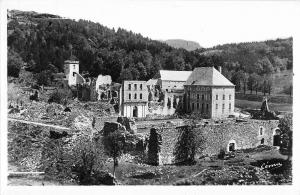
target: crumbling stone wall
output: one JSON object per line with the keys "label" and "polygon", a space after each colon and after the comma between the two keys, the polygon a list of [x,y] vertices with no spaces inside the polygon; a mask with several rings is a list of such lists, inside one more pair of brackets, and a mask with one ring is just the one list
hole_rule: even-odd
{"label": "crumbling stone wall", "polygon": [[[243,149],[256,147],[261,144],[261,140],[264,139],[264,144],[271,146],[273,145],[273,134],[279,123],[279,120],[249,120],[246,122],[237,122],[234,120],[225,121],[225,119],[223,123],[219,122],[219,123],[212,122],[204,123],[197,126],[198,131],[201,131],[205,141],[204,142],[203,150],[201,154],[196,154],[196,158],[200,155],[212,155],[220,153],[220,149],[228,150],[228,145],[230,141],[235,141],[236,146],[235,149]],[[161,158],[162,164],[167,164],[174,163],[174,157],[173,153],[177,139],[179,135],[178,131],[173,127],[165,127],[162,132],[162,137]],[[263,127],[263,133],[264,134],[260,135],[260,127]]]}
{"label": "crumbling stone wall", "polygon": [[[268,120],[270,121],[262,120],[250,120],[246,122],[240,122],[230,121],[217,124],[203,124],[198,127],[199,131],[202,131],[205,138],[205,144],[203,154],[207,154],[209,155],[216,154],[222,149],[228,152],[228,146],[230,141],[235,142],[235,149],[240,149],[251,148],[256,147],[261,144],[261,140],[264,139],[264,144],[272,146],[273,144],[273,135],[274,129],[276,129],[280,121],[276,120]],[[260,130],[261,126],[263,130],[262,135],[260,135]]]}

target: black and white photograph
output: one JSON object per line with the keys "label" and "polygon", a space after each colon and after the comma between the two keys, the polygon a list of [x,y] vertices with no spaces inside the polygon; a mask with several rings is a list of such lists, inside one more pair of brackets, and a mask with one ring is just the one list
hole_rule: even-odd
{"label": "black and white photograph", "polygon": [[1,172],[1,184],[7,187],[24,186],[46,187],[87,186],[197,186],[198,194],[203,186],[284,186],[293,190],[293,194],[299,193],[299,187],[295,191],[295,158],[298,148],[294,146],[293,123],[295,107],[293,98],[297,88],[293,81],[296,67],[293,56],[296,37],[297,17],[300,10],[300,1],[219,1],[127,0],[123,1],[65,0],[61,1],[19,0],[7,0],[1,2],[1,59],[1,96],[5,93],[5,98],[1,98],[1,125]]}

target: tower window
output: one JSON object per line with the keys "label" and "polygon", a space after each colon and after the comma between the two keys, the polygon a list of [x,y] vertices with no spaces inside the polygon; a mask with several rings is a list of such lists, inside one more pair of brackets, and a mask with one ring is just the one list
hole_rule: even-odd
{"label": "tower window", "polygon": [[140,86],[141,91],[143,88],[141,83]]}
{"label": "tower window", "polygon": [[229,111],[231,111],[231,103],[229,103]]}
{"label": "tower window", "polygon": [[223,100],[225,100],[225,95],[223,95]]}
{"label": "tower window", "polygon": [[137,84],[134,84],[134,89],[137,90]]}
{"label": "tower window", "polygon": [[140,99],[142,99],[142,92],[140,95]]}
{"label": "tower window", "polygon": [[131,90],[131,84],[128,84],[128,90]]}
{"label": "tower window", "polygon": [[216,111],[218,108],[218,104],[216,104]]}
{"label": "tower window", "polygon": [[218,95],[216,95],[216,100],[218,100]]}
{"label": "tower window", "polygon": [[129,100],[131,100],[131,94],[129,94]]}
{"label": "tower window", "polygon": [[134,94],[134,99],[137,99],[137,94]]}

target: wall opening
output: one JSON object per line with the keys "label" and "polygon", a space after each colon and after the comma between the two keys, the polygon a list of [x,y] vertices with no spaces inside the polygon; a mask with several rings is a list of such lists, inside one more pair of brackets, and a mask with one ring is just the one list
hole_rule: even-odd
{"label": "wall opening", "polygon": [[273,134],[273,146],[280,146],[281,142],[280,132],[281,134],[281,132],[279,128],[275,128],[277,129],[274,129]]}
{"label": "wall opening", "polygon": [[133,117],[138,117],[138,110],[137,106],[134,106],[133,111]]}
{"label": "wall opening", "polygon": [[228,153],[229,152],[232,152],[236,150],[236,144],[235,140],[230,140],[232,141],[229,141],[227,148]]}
{"label": "wall opening", "polygon": [[261,145],[264,145],[264,138],[262,138],[261,141]]}

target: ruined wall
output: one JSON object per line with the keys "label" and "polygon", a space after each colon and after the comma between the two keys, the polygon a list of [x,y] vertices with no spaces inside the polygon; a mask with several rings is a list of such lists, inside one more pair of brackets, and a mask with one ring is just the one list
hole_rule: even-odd
{"label": "ruined wall", "polygon": [[[204,156],[206,154],[210,155],[219,153],[220,149],[225,149],[223,150],[228,151],[230,142],[235,143],[235,149],[243,149],[256,147],[261,144],[262,139],[264,139],[264,144],[272,146],[273,144],[273,139],[274,129],[276,129],[278,125],[278,120],[272,120],[268,121],[262,120],[250,120],[247,122],[240,122],[240,123],[232,121],[218,124],[205,124],[198,127],[203,133],[206,140],[205,143],[205,149],[203,152]],[[260,128],[262,128],[262,136],[261,133]]]}
{"label": "ruined wall", "polygon": [[[221,148],[228,152],[228,145],[230,141],[234,141],[236,146],[235,149],[241,149],[252,148],[256,147],[261,144],[261,141],[264,137],[264,144],[272,146],[273,144],[273,138],[274,132],[278,125],[279,121],[277,120],[265,121],[267,120],[249,120],[248,122],[244,122],[238,123],[233,120],[228,121],[224,121],[223,123],[217,123],[211,122],[208,124],[202,124],[197,127],[198,130],[203,132],[203,135],[205,139],[204,148],[205,148],[202,153],[196,155],[211,155],[218,154]],[[173,152],[177,141],[178,135],[178,130],[173,127],[163,128],[162,135],[162,146],[161,159],[163,164],[169,164],[173,162],[174,158]],[[260,127],[264,128],[262,129],[262,135],[260,135]]]}

